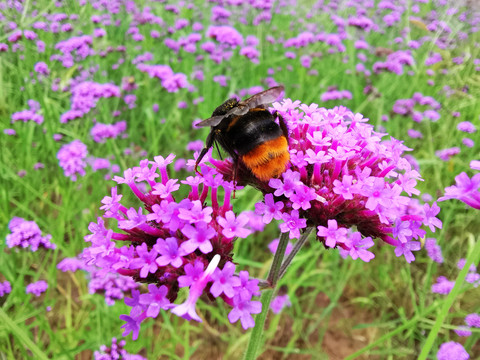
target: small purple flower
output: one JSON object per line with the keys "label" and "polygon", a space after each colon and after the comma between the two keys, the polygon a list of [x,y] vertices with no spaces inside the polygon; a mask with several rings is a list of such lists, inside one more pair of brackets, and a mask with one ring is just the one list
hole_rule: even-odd
{"label": "small purple flower", "polygon": [[471,336],[472,333],[469,327],[465,326],[460,326],[454,330],[457,335],[461,337],[467,337]]}
{"label": "small purple flower", "polygon": [[255,324],[254,320],[251,314],[259,314],[262,309],[262,305],[260,301],[242,300],[241,297],[234,297],[233,304],[234,302],[234,306],[228,315],[228,318],[231,323],[234,323],[240,319],[243,329],[245,330],[254,326]]}
{"label": "small purple flower", "polygon": [[141,269],[139,274],[141,278],[146,278],[149,273],[155,273],[158,268],[156,260],[158,253],[155,247],[151,250],[149,252],[147,246],[144,242],[140,245],[136,246],[135,250],[138,255],[138,257],[132,260],[130,264],[130,269]]}
{"label": "small purple flower", "polygon": [[[278,238],[271,241],[268,246],[269,249],[272,254],[275,254],[279,244],[279,240]],[[285,256],[287,256],[291,253],[293,246],[291,242],[290,241],[287,245],[285,252]]]}
{"label": "small purple flower", "polygon": [[478,328],[480,328],[480,314],[476,313],[474,313],[467,315],[465,318],[465,322],[468,326]]}
{"label": "small purple flower", "polygon": [[64,171],[64,175],[68,177],[73,181],[77,181],[77,175],[84,176],[87,164],[85,160],[88,153],[86,145],[79,140],[75,140],[70,143],[62,146],[58,152],[57,157],[59,161],[59,165]]}
{"label": "small purple flower", "polygon": [[126,323],[120,327],[124,329],[124,333],[123,331],[122,336],[126,336],[130,333],[132,333],[132,340],[136,340],[138,337],[140,329],[140,325],[141,321],[143,321],[146,316],[141,306],[137,306],[132,308],[129,316],[125,315],[120,315],[120,319],[126,322]]}
{"label": "small purple flower", "polygon": [[428,238],[425,242],[425,248],[427,251],[428,256],[434,261],[438,263],[443,263],[443,259],[441,247],[437,244],[436,239],[432,238]]}
{"label": "small purple flower", "polygon": [[203,274],[198,281],[194,282],[190,287],[189,295],[186,301],[182,304],[178,305],[171,310],[173,313],[188,320],[192,319],[197,321],[202,322],[201,318],[197,314],[195,309],[196,303],[210,279],[212,275],[217,268],[218,264],[220,260],[220,257],[217,253],[212,259],[207,268]]}
{"label": "small purple flower", "polygon": [[438,360],[467,360],[471,357],[469,355],[461,344],[453,341],[451,341],[442,344],[439,349],[436,355]]}
{"label": "small purple flower", "polygon": [[218,222],[223,229],[222,233],[225,237],[230,238],[236,237],[245,238],[250,235],[251,231],[245,227],[249,221],[248,217],[244,214],[240,214],[237,218],[232,210],[225,213],[225,218],[219,217]]}
{"label": "small purple flower", "polygon": [[146,316],[149,317],[156,318],[158,315],[161,309],[166,310],[173,306],[170,302],[166,297],[168,292],[168,288],[164,285],[158,287],[153,284],[148,284],[148,294],[141,294],[139,298],[139,304],[143,306],[147,307]]}
{"label": "small purple flower", "polygon": [[172,265],[173,267],[178,268],[183,264],[182,256],[185,255],[184,251],[178,247],[178,243],[176,238],[171,237],[164,240],[159,238],[153,248],[160,256],[156,259],[156,263],[160,266]]}
{"label": "small purple flower", "polygon": [[455,282],[453,281],[449,281],[446,277],[442,276],[441,276],[437,278],[437,282],[436,283],[432,285],[431,291],[434,293],[445,295],[449,294],[455,284]]}
{"label": "small purple flower", "polygon": [[286,307],[290,307],[292,305],[290,300],[288,294],[283,294],[285,295],[277,295],[272,301],[270,305],[270,307],[273,313],[278,314]]}
{"label": "small purple flower", "polygon": [[214,237],[216,233],[214,229],[208,226],[206,222],[198,222],[193,226],[188,224],[183,227],[181,231],[189,240],[182,243],[180,249],[183,250],[186,255],[194,252],[198,248],[202,253],[206,254],[214,250],[210,241]]}
{"label": "small purple flower", "polygon": [[234,275],[235,270],[235,266],[232,262],[227,262],[222,270],[217,268],[211,277],[213,281],[210,291],[214,297],[219,297],[223,292],[228,298],[233,298],[235,294],[234,287],[240,286],[240,279]]}
{"label": "small purple flower", "polygon": [[351,232],[344,243],[344,245],[347,249],[342,248],[344,247],[339,247],[340,255],[345,258],[349,255],[354,261],[358,258],[366,262],[368,262],[376,256],[371,252],[366,250],[374,245],[373,240],[369,237],[362,238],[361,233],[357,232]]}
{"label": "small purple flower", "polygon": [[336,246],[338,242],[339,243],[344,243],[347,239],[347,235],[348,229],[341,227],[339,228],[336,220],[328,220],[328,227],[320,226],[317,227],[318,230],[317,235],[325,238],[325,245],[332,248]]}
{"label": "small purple flower", "polygon": [[2,283],[0,283],[0,297],[2,297],[6,294],[8,294],[10,293],[12,289],[11,290],[11,285],[9,281],[5,281]]}
{"label": "small purple flower", "polygon": [[397,257],[404,255],[405,259],[409,263],[415,260],[415,256],[413,255],[412,251],[417,251],[421,250],[421,243],[417,241],[407,241],[409,242],[401,243],[396,247],[394,252]]}
{"label": "small purple flower", "polygon": [[268,225],[273,219],[280,220],[282,215],[281,211],[284,207],[284,203],[280,201],[275,202],[273,194],[270,193],[265,195],[264,202],[260,202],[255,204],[255,213],[259,215],[263,215],[263,222]]}
{"label": "small purple flower", "polygon": [[43,280],[39,280],[39,281],[27,285],[26,289],[26,293],[28,294],[30,293],[38,297],[44,292],[47,290],[48,286],[47,282]]}
{"label": "small purple flower", "polygon": [[289,232],[289,239],[296,238],[300,238],[300,229],[307,227],[306,219],[300,218],[298,210],[292,210],[291,213],[283,213],[282,217],[283,223],[280,224],[280,230],[282,233]]}

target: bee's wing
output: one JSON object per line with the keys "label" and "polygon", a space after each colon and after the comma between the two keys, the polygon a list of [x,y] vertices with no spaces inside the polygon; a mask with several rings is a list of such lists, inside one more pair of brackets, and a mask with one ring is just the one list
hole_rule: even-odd
{"label": "bee's wing", "polygon": [[243,115],[247,113],[250,109],[259,107],[266,108],[264,105],[269,104],[276,100],[284,91],[284,87],[281,85],[266,90],[262,92],[258,93],[247,99],[238,103],[236,107],[229,111],[225,116],[236,115]]}
{"label": "bee's wing", "polygon": [[197,127],[216,126],[222,121],[225,116],[226,115],[222,115],[218,116],[213,116],[209,118],[202,121],[196,125]]}
{"label": "bee's wing", "polygon": [[240,104],[244,104],[250,109],[258,107],[265,104],[269,104],[277,100],[284,91],[284,85],[273,87],[264,91],[254,95],[244,101],[240,102]]}

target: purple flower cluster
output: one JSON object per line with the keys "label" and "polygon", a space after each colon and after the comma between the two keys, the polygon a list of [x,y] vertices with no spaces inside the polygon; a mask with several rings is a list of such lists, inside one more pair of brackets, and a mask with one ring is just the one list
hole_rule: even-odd
{"label": "purple flower cluster", "polygon": [[106,139],[114,139],[126,131],[127,125],[126,121],[120,121],[115,123],[111,124],[96,123],[91,129],[90,134],[94,141],[98,143],[105,142]]}
{"label": "purple flower cluster", "polygon": [[3,296],[10,293],[12,289],[11,290],[11,285],[9,281],[4,281],[2,284],[0,281],[0,297],[4,297]]}
{"label": "purple flower cluster", "polygon": [[[93,233],[84,238],[91,245],[83,251],[82,258],[89,264],[97,266],[104,274],[110,272],[128,276],[136,281],[149,283],[148,292],[141,295],[139,291],[132,291],[133,298],[124,300],[132,308],[129,316],[123,315],[125,335],[132,331],[134,339],[138,336],[141,322],[148,317],[157,317],[161,309],[168,310],[181,317],[201,321],[195,310],[195,303],[204,292],[210,298],[220,297],[233,308],[229,314],[229,320],[233,322],[240,320],[244,328],[252,327],[254,323],[251,314],[260,312],[260,303],[252,300],[252,296],[258,295],[258,280],[251,280],[246,270],[235,275],[235,266],[231,261],[234,240],[238,237],[244,238],[258,228],[258,216],[252,213],[234,214],[230,203],[233,184],[224,180],[214,169],[202,165],[203,176],[190,176],[184,180],[169,178],[167,167],[174,159],[173,155],[166,158],[156,156],[155,161],[141,160],[140,166],[126,170],[123,177],[116,176],[113,180],[120,184],[126,184],[142,203],[141,207],[127,207],[121,204],[122,195],[117,193],[117,187],[112,188],[110,196],[106,196],[102,201],[103,218],[98,218],[97,223],[90,223],[89,230]],[[181,287],[190,287],[189,296],[185,303],[179,305],[173,304]],[[175,191],[185,191],[188,186],[190,190],[188,196],[179,201],[175,200]],[[109,230],[104,219],[109,219],[109,225],[115,220],[120,231]],[[224,194],[221,202],[220,193]],[[123,246],[117,247],[117,242]]]}
{"label": "purple flower cluster", "polygon": [[378,62],[374,63],[373,67],[373,71],[377,74],[383,71],[386,71],[394,73],[398,75],[402,75],[404,71],[404,66],[411,66],[415,64],[415,61],[410,51],[408,50],[400,50],[392,53],[387,56],[387,60],[384,62]]}
{"label": "purple flower cluster", "polygon": [[10,221],[8,226],[11,233],[6,236],[6,243],[9,248],[15,247],[28,248],[33,252],[37,251],[41,247],[48,249],[55,249],[56,245],[50,242],[52,236],[49,234],[42,236],[42,232],[38,226],[34,221],[26,221],[25,219],[18,217],[13,217]]}
{"label": "purple flower cluster", "polygon": [[42,280],[39,280],[39,281],[29,284],[26,287],[26,293],[28,294],[30,293],[38,297],[44,292],[48,289],[48,285],[46,281]]}
{"label": "purple flower cluster", "polygon": [[352,99],[352,95],[350,91],[346,90],[338,90],[334,88],[327,91],[320,96],[321,101],[324,102],[331,100],[339,100],[346,99],[348,100]]}
{"label": "purple flower cluster", "polygon": [[455,199],[459,200],[463,202],[469,206],[480,210],[480,174],[476,174],[470,178],[464,171],[462,173],[456,176],[455,179],[456,184],[445,188],[445,192],[444,196],[440,197],[437,201],[443,201],[451,199]]}
{"label": "purple flower cluster", "polygon": [[85,174],[85,169],[87,165],[86,158],[88,153],[87,146],[77,139],[68,144],[63,145],[60,149],[57,154],[57,158],[59,161],[59,165],[64,171],[64,175],[68,177],[73,181],[76,181],[77,175],[84,176]]}
{"label": "purple flower cluster", "polygon": [[99,351],[94,351],[94,360],[118,360],[122,359],[127,360],[148,360],[140,355],[133,355],[128,353],[124,348],[126,341],[122,340],[118,342],[116,338],[112,338],[112,342],[110,346],[102,345]]}
{"label": "purple flower cluster", "polygon": [[186,88],[189,84],[186,75],[182,73],[174,73],[170,66],[166,65],[151,65],[141,63],[137,65],[137,69],[148,74],[152,78],[157,78],[161,81],[161,85],[169,92],[173,93],[182,88]]}
{"label": "purple flower cluster", "polygon": [[90,81],[83,81],[72,88],[71,109],[61,115],[60,120],[61,123],[66,123],[70,121],[81,117],[88,113],[91,109],[95,108],[97,103],[100,98],[120,97],[121,93],[119,87],[113,84],[106,83],[105,85]]}
{"label": "purple flower cluster", "polygon": [[[430,121],[435,122],[441,117],[438,111],[441,107],[440,103],[436,101],[433,97],[425,96],[417,91],[411,98],[407,99],[401,99],[397,100],[393,106],[393,111],[398,114],[405,116],[409,116],[416,122],[420,122],[425,119]],[[416,105],[422,107],[422,111],[415,109]]]}
{"label": "purple flower cluster", "polygon": [[[318,239],[329,248],[340,247],[342,254],[368,261],[375,256],[368,250],[373,244],[373,238],[378,238],[395,247],[395,255],[404,255],[408,262],[415,260],[412,251],[420,250],[420,241],[427,233],[421,226],[428,226],[432,232],[443,225],[436,217],[440,210],[436,203],[420,205],[412,196],[421,194],[415,187],[421,176],[402,155],[408,148],[396,139],[381,140],[383,134],[377,133],[361,114],[355,114],[342,106],[332,109],[318,108],[317,104],[306,105],[286,99],[281,103],[274,103],[273,107],[285,120],[290,133],[290,166],[279,179],[271,179],[268,183],[259,181],[240,163],[237,178],[240,184],[250,184],[258,188],[266,195],[263,205],[257,205],[256,213],[263,216],[264,223],[269,223],[272,218],[281,219],[280,231],[289,232],[290,238],[298,237],[307,226],[316,226]],[[233,178],[233,168],[230,160],[220,161],[210,160],[226,178]]]}
{"label": "purple flower cluster", "polygon": [[439,349],[436,355],[438,360],[467,360],[471,357],[469,355],[461,344],[453,341],[451,341],[442,344]]}
{"label": "purple flower cluster", "polygon": [[83,260],[75,258],[64,258],[56,267],[63,272],[70,271],[74,272],[78,270],[85,270],[88,274],[89,283],[88,285],[90,294],[100,294],[104,296],[107,305],[114,305],[116,300],[124,298],[124,295],[138,288],[138,284],[130,277],[121,275],[113,272],[106,272],[94,266],[86,264]]}
{"label": "purple flower cluster", "polygon": [[459,147],[455,146],[455,147],[448,148],[435,151],[435,155],[443,161],[447,161],[451,159],[450,158],[460,153],[460,151],[461,151]]}
{"label": "purple flower cluster", "polygon": [[57,60],[61,62],[64,67],[69,68],[73,66],[76,61],[80,61],[91,55],[95,55],[95,51],[91,47],[93,41],[92,36],[88,35],[83,35],[76,37],[72,37],[66,40],[58,42],[54,48],[58,50],[62,53],[60,54],[55,54],[50,57],[50,60]]}
{"label": "purple flower cluster", "polygon": [[17,121],[21,121],[25,122],[30,121],[36,122],[38,124],[42,124],[44,120],[44,116],[39,113],[40,111],[40,104],[36,101],[31,99],[28,102],[29,109],[27,109],[17,112],[13,113],[11,117],[12,123]]}

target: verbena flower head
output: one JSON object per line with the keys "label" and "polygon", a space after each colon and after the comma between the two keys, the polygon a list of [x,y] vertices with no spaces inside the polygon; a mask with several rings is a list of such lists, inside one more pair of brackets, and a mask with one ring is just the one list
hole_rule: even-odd
{"label": "verbena flower head", "polygon": [[[211,298],[220,297],[233,308],[234,315],[229,317],[232,322],[240,319],[244,328],[252,326],[253,319],[250,314],[258,311],[258,303],[250,299],[258,293],[258,280],[249,280],[248,272],[244,272],[244,277],[235,274],[235,266],[232,262],[232,250],[235,239],[248,237],[258,223],[256,214],[233,213],[230,201],[234,186],[213,169],[202,165],[203,176],[195,175],[182,180],[169,177],[167,168],[175,157],[171,155],[166,158],[157,155],[153,161],[141,160],[140,166],[125,170],[123,177],[116,176],[114,180],[124,188],[128,187],[137,197],[137,203],[125,203],[116,186],[112,188],[110,196],[103,197],[101,209],[105,214],[89,226],[91,233],[84,238],[91,245],[83,251],[82,258],[90,265],[98,267],[103,274],[116,273],[132,278],[136,281],[150,284],[147,293],[141,294],[137,290],[132,291],[132,297],[124,301],[132,308],[129,315],[121,315],[126,322],[124,335],[132,331],[134,340],[138,335],[141,321],[148,317],[157,317],[160,310],[171,310],[174,314],[188,319],[201,320],[195,309],[198,298],[203,294]],[[189,298],[181,305],[173,304],[181,287],[189,287]]]}
{"label": "verbena flower head", "polygon": [[44,292],[47,290],[48,286],[47,282],[43,280],[39,280],[39,281],[29,284],[26,288],[26,292],[27,294],[30,293],[38,297]]}
{"label": "verbena flower head", "polygon": [[50,242],[52,236],[49,234],[42,236],[42,232],[38,226],[34,221],[28,221],[22,218],[14,217],[11,220],[8,226],[11,232],[11,233],[6,236],[6,243],[9,248],[15,247],[28,248],[33,252],[37,251],[41,247],[48,249],[55,249],[56,245]]}
{"label": "verbena flower head", "polygon": [[476,174],[470,178],[464,171],[455,177],[456,184],[445,188],[445,195],[439,198],[439,201],[443,201],[451,199],[455,199],[459,200],[463,202],[469,206],[476,209],[480,209],[480,174]]}
{"label": "verbena flower head", "polygon": [[4,281],[2,284],[0,281],[0,297],[1,297],[5,295],[10,293],[12,289],[11,290],[11,285],[9,281]]}
{"label": "verbena flower head", "polygon": [[[281,232],[290,232],[290,237],[298,237],[307,226],[317,227],[317,238],[327,246],[342,249],[342,254],[367,261],[373,258],[373,253],[367,250],[373,245],[373,239],[378,238],[395,247],[395,255],[404,256],[409,263],[414,259],[412,252],[420,250],[420,240],[427,233],[421,226],[429,226],[432,231],[443,226],[436,216],[441,209],[434,203],[431,207],[427,204],[422,205],[411,196],[421,194],[415,187],[421,176],[404,156],[404,152],[409,150],[402,142],[392,138],[381,140],[386,135],[374,131],[372,125],[360,114],[354,114],[343,106],[332,109],[319,108],[317,104],[306,105],[286,99],[281,103],[274,103],[273,107],[284,119],[289,130],[290,165],[280,178],[264,182],[259,181],[240,163],[237,178],[240,185],[250,184],[265,193],[265,204],[257,204],[257,214],[264,216],[263,221],[267,223],[274,217],[282,219]],[[233,169],[231,160],[220,161],[210,160],[227,179],[233,179]]]}
{"label": "verbena flower head", "polygon": [[57,153],[57,157],[59,161],[59,166],[63,168],[65,176],[70,177],[71,181],[76,181],[77,175],[84,176],[85,174],[85,169],[87,165],[86,158],[88,153],[87,146],[79,140],[75,140],[70,143],[63,145]]}
{"label": "verbena flower head", "polygon": [[469,355],[461,344],[453,341],[451,341],[442,344],[439,349],[437,353],[437,360],[451,360],[453,359],[458,360],[467,360],[471,357]]}
{"label": "verbena flower head", "polygon": [[102,345],[99,350],[94,352],[94,360],[116,360],[120,359],[133,360],[145,360],[147,359],[139,355],[133,355],[127,352],[124,348],[126,344],[126,340],[117,341],[117,338],[112,338],[111,346]]}

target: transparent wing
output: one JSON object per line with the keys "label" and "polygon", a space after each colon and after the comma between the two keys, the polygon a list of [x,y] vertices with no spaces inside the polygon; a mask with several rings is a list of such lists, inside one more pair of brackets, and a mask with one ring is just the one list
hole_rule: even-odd
{"label": "transparent wing", "polygon": [[209,118],[202,121],[196,125],[197,127],[216,126],[221,122],[226,115],[221,115],[219,116],[214,116]]}
{"label": "transparent wing", "polygon": [[284,91],[284,85],[273,87],[264,91],[254,95],[244,101],[241,101],[240,104],[245,104],[249,109],[257,107],[264,104],[269,104],[277,100]]}

